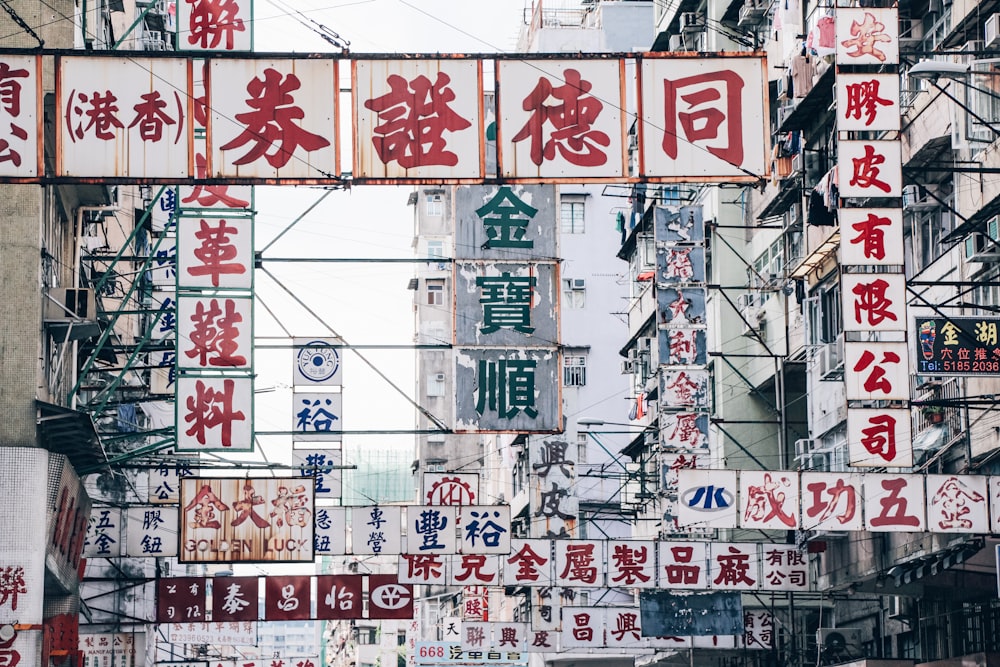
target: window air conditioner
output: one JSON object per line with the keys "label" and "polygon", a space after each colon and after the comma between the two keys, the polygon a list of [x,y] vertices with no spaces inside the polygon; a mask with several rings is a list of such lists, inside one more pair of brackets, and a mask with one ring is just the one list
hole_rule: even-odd
{"label": "window air conditioner", "polygon": [[742,330],[742,335],[747,336],[757,335],[761,331],[765,317],[764,308],[750,306],[745,308],[740,311],[743,321],[741,322]]}
{"label": "window air conditioner", "polygon": [[445,382],[446,378],[446,377],[445,373],[437,373],[434,377],[435,381],[438,382]]}
{"label": "window air conditioner", "polygon": [[860,655],[862,650],[861,641],[861,628],[818,628],[817,633],[817,642],[823,651],[830,654],[849,655]]}
{"label": "window air conditioner", "polygon": [[44,318],[47,322],[75,320],[96,320],[96,306],[94,293],[92,289],[80,288],[52,288],[49,293],[50,299],[46,299],[45,304]]}
{"label": "window air conditioner", "polygon": [[903,187],[902,194],[902,205],[905,210],[911,210],[923,201],[920,186],[915,184],[911,184]]}
{"label": "window air conditioner", "polygon": [[1000,13],[994,13],[986,19],[984,31],[984,45],[986,49],[993,49],[1000,46]]}
{"label": "window air conditioner", "polygon": [[586,280],[582,278],[575,278],[570,280],[570,288],[573,290],[586,290]]}
{"label": "window air conditioner", "polygon": [[679,23],[680,31],[685,34],[692,34],[702,32],[705,27],[704,22],[698,12],[684,12],[680,14]]}

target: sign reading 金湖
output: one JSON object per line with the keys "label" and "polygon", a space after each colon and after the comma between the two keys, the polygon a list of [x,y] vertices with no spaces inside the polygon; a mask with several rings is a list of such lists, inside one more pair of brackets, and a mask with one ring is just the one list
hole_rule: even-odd
{"label": "sign reading \u91d1\u6e56", "polygon": [[919,318],[915,323],[918,353],[916,361],[918,374],[951,375],[1000,375],[1000,342],[998,338],[1000,318],[972,317],[952,318]]}

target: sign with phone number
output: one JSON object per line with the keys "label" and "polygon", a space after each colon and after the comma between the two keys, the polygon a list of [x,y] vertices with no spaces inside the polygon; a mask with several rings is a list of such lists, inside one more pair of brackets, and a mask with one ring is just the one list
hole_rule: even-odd
{"label": "sign with phone number", "polygon": [[527,653],[511,652],[487,648],[480,651],[464,651],[459,642],[417,642],[414,651],[415,665],[482,665],[486,664],[509,665],[527,665]]}
{"label": "sign with phone number", "polygon": [[917,373],[923,375],[1000,375],[1000,341],[997,336],[1000,331],[1000,318],[967,317],[917,319],[915,323],[917,346]]}

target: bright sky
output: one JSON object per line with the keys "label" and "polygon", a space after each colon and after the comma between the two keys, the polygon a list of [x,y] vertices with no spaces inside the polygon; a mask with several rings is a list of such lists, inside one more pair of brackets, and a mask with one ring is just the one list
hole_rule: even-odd
{"label": "bright sky", "polygon": [[[369,261],[354,263],[268,263],[269,259],[315,257],[376,259],[413,256],[413,207],[405,205],[411,188],[375,187],[333,192],[306,214],[326,192],[317,188],[256,188],[256,248],[260,250],[285,229],[289,231],[263,254],[265,271],[256,272],[257,308],[255,318],[258,349],[255,354],[258,390],[276,388],[274,392],[258,393],[255,405],[257,432],[292,429],[291,351],[263,349],[267,336],[330,336],[328,325],[352,345],[408,345],[414,343],[413,292],[406,289],[415,265]],[[351,42],[350,52],[405,53],[409,52],[482,53],[513,49],[522,21],[523,0],[352,0],[334,4],[321,0],[255,0],[255,51],[334,52],[334,48],[289,15],[297,11]],[[386,382],[369,369],[350,351],[344,358],[344,429],[409,429],[415,425],[414,409]],[[362,354],[408,395],[414,394],[414,360],[413,350],[361,350]],[[289,437],[259,437],[268,461],[290,464]],[[347,436],[344,441],[362,446],[392,444],[412,448],[413,436]],[[269,308],[280,318],[280,325],[266,312]],[[289,292],[305,303],[298,305]]]}

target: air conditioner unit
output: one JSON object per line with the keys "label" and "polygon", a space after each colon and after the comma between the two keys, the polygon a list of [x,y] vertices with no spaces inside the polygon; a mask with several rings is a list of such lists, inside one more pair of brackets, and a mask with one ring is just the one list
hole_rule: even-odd
{"label": "air conditioner unit", "polygon": [[915,184],[911,184],[903,187],[902,194],[902,202],[903,208],[909,210],[922,200],[920,186]]}
{"label": "air conditioner unit", "polygon": [[984,31],[984,45],[986,49],[993,49],[1000,46],[1000,13],[994,13],[986,19]]}
{"label": "air conditioner unit", "polygon": [[917,18],[905,18],[899,20],[899,45],[903,48],[913,48],[917,46],[921,43],[923,36],[922,20]]}
{"label": "air conditioner unit", "polygon": [[680,14],[679,23],[680,31],[685,34],[693,34],[702,32],[705,28],[705,24],[698,12],[684,12]]}
{"label": "air conditioner unit", "polygon": [[964,255],[966,260],[972,262],[990,262],[1000,260],[1000,217],[995,216],[986,222],[985,232],[972,232],[964,241]]}
{"label": "air conditioner unit", "polygon": [[910,597],[898,596],[890,596],[888,602],[887,614],[889,619],[906,620],[911,618],[913,614],[913,605]]}
{"label": "air conditioner unit", "polygon": [[765,314],[763,308],[755,307],[747,307],[740,311],[743,320],[741,323],[743,336],[749,336],[759,334],[763,324]]}
{"label": "air conditioner unit", "polygon": [[436,382],[445,382],[446,378],[446,374],[444,373],[437,373],[434,377]]}
{"label": "air conditioner unit", "polygon": [[575,290],[586,290],[586,280],[582,278],[575,278],[570,280],[570,289]]}
{"label": "air conditioner unit", "polygon": [[780,129],[795,110],[797,105],[793,101],[779,106],[776,112],[776,127]]}
{"label": "air conditioner unit", "polygon": [[646,352],[650,351],[652,338],[648,337],[641,337],[636,340],[636,345],[635,349],[639,352]]}
{"label": "air conditioner unit", "polygon": [[84,288],[52,288],[44,298],[43,317],[48,332],[58,341],[83,339],[99,335],[101,331],[97,322],[96,303],[94,290]]}
{"label": "air conditioner unit", "polygon": [[830,654],[845,655],[860,655],[862,651],[861,640],[861,628],[818,628],[817,633],[817,642],[823,651]]}
{"label": "air conditioner unit", "polygon": [[802,151],[792,157],[792,173],[795,174],[802,173],[804,170],[804,155]]}
{"label": "air conditioner unit", "polygon": [[621,361],[621,375],[630,375],[635,373],[636,367],[636,360],[632,358]]}
{"label": "air conditioner unit", "polygon": [[96,320],[96,304],[93,290],[84,288],[54,288],[49,291],[49,298],[45,302],[44,318],[46,322],[72,320]]}
{"label": "air conditioner unit", "polygon": [[738,27],[743,28],[750,28],[761,24],[765,20],[768,10],[767,6],[752,0],[747,0],[739,10],[738,21]]}
{"label": "air conditioner unit", "polygon": [[844,351],[843,334],[834,341],[825,345],[818,350],[817,357],[817,370],[821,381],[838,381],[843,377],[844,371]]}

